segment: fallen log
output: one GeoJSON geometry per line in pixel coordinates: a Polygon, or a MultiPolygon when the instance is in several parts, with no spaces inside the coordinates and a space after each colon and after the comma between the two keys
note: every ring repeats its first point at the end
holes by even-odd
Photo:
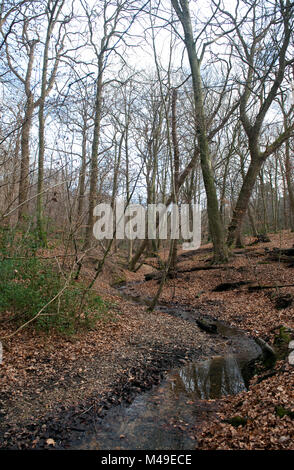
{"type": "Polygon", "coordinates": [[[257,237],[249,246],[253,246],[260,243],[267,243],[271,242],[270,238],[267,235],[263,234],[258,234],[257,237]]]}
{"type": "MultiPolygon", "coordinates": [[[[219,266],[221,265],[212,266],[208,265],[210,266],[198,266],[187,269],[181,269],[170,273],[165,277],[172,279],[172,278],[176,278],[178,274],[181,274],[199,271],[205,270],[204,271],[208,270],[223,269],[227,269],[225,270],[232,268],[229,266],[219,266]]],[[[155,280],[159,280],[162,278],[163,274],[162,272],[153,272],[145,274],[145,281],[155,280]]]]}
{"type": "Polygon", "coordinates": [[[219,284],[211,291],[213,292],[223,292],[236,289],[245,285],[252,283],[252,281],[239,281],[235,282],[227,282],[219,284]]]}
{"type": "Polygon", "coordinates": [[[196,322],[199,328],[206,332],[213,333],[217,333],[217,326],[216,324],[211,322],[204,319],[197,319],[196,322]]]}
{"type": "Polygon", "coordinates": [[[286,249],[274,248],[273,248],[272,252],[277,253],[283,255],[290,256],[294,256],[294,247],[286,249]]]}
{"type": "Polygon", "coordinates": [[[267,259],[271,260],[272,261],[280,261],[284,262],[293,263],[294,261],[294,247],[290,248],[283,249],[275,247],[271,250],[267,249],[265,249],[265,253],[267,254],[267,259]]]}
{"type": "Polygon", "coordinates": [[[173,272],[167,273],[165,274],[165,273],[161,271],[162,272],[153,272],[145,274],[145,281],[156,280],[161,280],[164,274],[166,277],[168,279],[175,278],[175,273],[173,272]]]}
{"type": "Polygon", "coordinates": [[[269,255],[268,253],[267,259],[271,261],[284,262],[289,263],[293,263],[294,261],[294,256],[290,256],[281,254],[281,255],[277,253],[270,253],[269,255]]]}
{"type": "Polygon", "coordinates": [[[286,285],[257,285],[249,286],[248,288],[248,292],[255,292],[268,289],[272,289],[290,287],[294,287],[294,284],[288,284],[286,285]]]}

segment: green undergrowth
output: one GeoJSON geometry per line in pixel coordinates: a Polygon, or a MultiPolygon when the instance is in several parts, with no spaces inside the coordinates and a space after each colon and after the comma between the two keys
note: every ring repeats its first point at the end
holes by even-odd
{"type": "Polygon", "coordinates": [[[83,329],[93,329],[98,321],[105,321],[113,320],[113,316],[110,310],[110,305],[92,290],[87,290],[83,284],[72,279],[68,272],[61,272],[55,260],[47,259],[40,259],[37,254],[38,246],[35,239],[34,233],[25,235],[12,233],[8,231],[1,231],[0,236],[0,321],[16,325],[18,327],[27,323],[36,329],[48,331],[54,331],[65,334],[73,334],[83,329]]]}

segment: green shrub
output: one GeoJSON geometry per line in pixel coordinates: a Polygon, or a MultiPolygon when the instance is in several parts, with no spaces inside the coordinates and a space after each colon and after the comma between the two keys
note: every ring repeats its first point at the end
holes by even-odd
{"type": "MultiPolygon", "coordinates": [[[[12,320],[18,324],[22,324],[34,318],[43,307],[61,291],[65,283],[64,277],[57,271],[56,266],[49,260],[43,260],[36,257],[34,244],[29,239],[20,250],[18,245],[17,253],[6,245],[2,251],[2,256],[0,260],[0,312],[7,312],[7,318],[12,320]]],[[[48,331],[52,329],[63,333],[72,334],[82,328],[93,328],[98,320],[107,318],[108,305],[94,291],[86,291],[84,286],[71,280],[61,295],[46,307],[42,313],[31,324],[36,328],[48,331]]]]}

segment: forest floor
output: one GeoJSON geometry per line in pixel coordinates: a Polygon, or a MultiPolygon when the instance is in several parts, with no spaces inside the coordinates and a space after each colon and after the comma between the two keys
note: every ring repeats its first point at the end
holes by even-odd
{"type": "MultiPolygon", "coordinates": [[[[272,261],[270,254],[274,248],[293,248],[294,234],[287,232],[270,235],[271,242],[252,245],[253,237],[246,240],[246,248],[234,250],[234,256],[228,265],[217,266],[213,269],[206,269],[211,255],[211,246],[202,246],[192,257],[190,253],[179,255],[178,270],[183,272],[178,274],[176,279],[171,279],[166,283],[160,300],[166,303],[171,302],[189,306],[211,317],[237,327],[254,337],[262,338],[278,352],[279,359],[273,369],[253,378],[250,390],[234,396],[230,396],[220,400],[208,400],[220,410],[210,418],[200,432],[197,427],[197,448],[205,449],[294,449],[294,367],[289,365],[287,359],[289,353],[288,342],[294,338],[294,301],[288,307],[282,308],[278,301],[294,297],[294,270],[293,255],[291,262],[282,260],[272,261]],[[218,286],[226,283],[241,283],[230,290],[219,292],[213,290],[218,286]],[[239,416],[245,421],[237,427],[225,422],[239,416]],[[270,289],[248,291],[248,286],[274,286],[270,289]],[[205,270],[188,271],[202,265],[205,270]],[[291,288],[278,286],[292,284],[291,288]]],[[[143,296],[153,296],[158,288],[158,281],[153,280],[136,285],[136,291],[143,296]]]]}
{"type": "MultiPolygon", "coordinates": [[[[137,394],[160,382],[166,371],[193,358],[204,358],[226,352],[227,345],[221,336],[206,334],[195,325],[160,311],[146,312],[146,307],[121,298],[112,285],[123,281],[131,284],[132,290],[144,297],[154,296],[158,287],[158,280],[144,281],[144,275],[154,270],[158,262],[156,258],[149,258],[136,274],[122,268],[122,259],[116,254],[107,264],[101,277],[96,281],[94,289],[110,303],[110,314],[107,321],[101,321],[94,330],[67,337],[51,334],[50,336],[28,329],[4,342],[3,363],[0,367],[1,388],[0,403],[0,448],[69,448],[84,430],[94,425],[97,416],[103,416],[110,407],[122,402],[131,402],[137,394]]],[[[204,426],[195,428],[197,447],[203,449],[293,449],[294,381],[294,368],[287,363],[286,353],[289,340],[294,339],[294,303],[284,308],[277,308],[277,300],[286,295],[286,300],[294,294],[294,287],[276,287],[293,283],[293,268],[281,260],[273,261],[267,253],[274,248],[292,248],[294,241],[294,234],[287,232],[270,236],[272,242],[250,246],[250,238],[245,249],[234,250],[234,255],[227,266],[217,266],[207,270],[212,248],[208,245],[192,253],[179,251],[178,273],[176,279],[167,280],[161,296],[161,302],[189,306],[209,317],[237,327],[252,336],[261,338],[277,349],[280,355],[279,360],[273,369],[253,378],[250,391],[218,400],[203,400],[203,407],[212,409],[204,426]],[[226,291],[213,291],[218,285],[229,282],[241,283],[226,291]],[[225,422],[235,416],[243,417],[242,424],[237,427],[225,422]],[[249,291],[248,286],[260,284],[274,286],[270,289],[249,291]]],[[[82,280],[90,279],[94,273],[95,252],[82,269],[82,280]]],[[[7,336],[12,330],[1,326],[0,337],[7,336]]],[[[161,252],[163,259],[168,253],[161,252]]]]}

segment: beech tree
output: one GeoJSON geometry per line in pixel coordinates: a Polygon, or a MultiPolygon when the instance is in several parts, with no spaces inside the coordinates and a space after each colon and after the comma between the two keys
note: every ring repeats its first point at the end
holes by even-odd
{"type": "Polygon", "coordinates": [[[31,131],[35,109],[39,108],[39,148],[37,214],[37,218],[40,237],[42,233],[42,203],[44,152],[44,115],[45,99],[53,88],[63,46],[64,35],[62,35],[62,27],[68,19],[63,21],[59,27],[59,32],[56,47],[56,54],[52,64],[49,68],[49,47],[52,40],[53,29],[56,24],[65,0],[49,0],[44,11],[39,7],[39,2],[22,2],[23,8],[22,13],[23,17],[22,26],[11,32],[8,40],[6,31],[1,27],[2,38],[5,38],[5,53],[8,67],[23,89],[25,97],[24,114],[21,129],[21,160],[18,203],[18,218],[20,222],[28,213],[28,200],[30,184],[30,141],[31,131]],[[33,77],[36,60],[36,49],[42,49],[42,41],[39,31],[39,21],[46,14],[48,18],[47,31],[43,51],[43,63],[40,95],[36,97],[36,84],[33,77]],[[18,47],[25,53],[19,55],[18,47]],[[48,77],[48,69],[51,71],[48,77]]]}
{"type": "Polygon", "coordinates": [[[263,126],[269,111],[279,92],[287,69],[294,61],[289,50],[293,36],[294,4],[289,0],[271,3],[260,0],[249,3],[240,1],[237,2],[234,14],[222,8],[217,4],[220,13],[231,21],[235,32],[228,37],[234,49],[234,54],[239,60],[239,68],[242,79],[240,86],[240,118],[248,139],[248,146],[250,153],[250,162],[234,210],[231,222],[228,231],[228,246],[234,245],[241,234],[242,223],[248,208],[250,198],[258,175],[266,159],[274,152],[289,138],[294,127],[292,123],[274,141],[263,144],[261,137],[263,126]],[[240,21],[240,17],[246,18],[246,21],[240,21]]]}
{"type": "Polygon", "coordinates": [[[203,179],[206,191],[209,228],[213,243],[215,261],[220,262],[227,261],[227,251],[225,239],[224,229],[219,208],[217,195],[211,161],[207,131],[203,95],[203,88],[201,74],[201,60],[198,56],[196,50],[196,41],[194,37],[190,11],[188,0],[170,0],[180,21],[184,32],[184,36],[183,40],[185,44],[189,60],[192,75],[195,109],[195,113],[197,117],[197,134],[203,179]]]}
{"type": "MultiPolygon", "coordinates": [[[[0,131],[0,167],[1,217],[14,226],[17,213],[20,222],[29,216],[30,227],[36,227],[40,243],[46,244],[46,228],[52,233],[56,229],[68,249],[71,243],[76,252],[83,247],[86,253],[93,245],[94,206],[102,200],[114,206],[117,195],[142,205],[201,202],[203,219],[203,240],[213,242],[215,263],[228,260],[228,245],[242,244],[242,235],[289,228],[294,207],[292,151],[293,145],[293,105],[289,104],[293,64],[293,4],[289,1],[239,0],[233,5],[225,1],[205,3],[207,9],[197,10],[197,3],[186,0],[105,0],[93,4],[85,0],[7,1],[0,6],[1,47],[0,52],[2,101],[0,131]]],[[[143,254],[157,253],[160,247],[169,250],[170,269],[176,270],[177,243],[148,239],[146,229],[146,239],[111,244],[115,251],[125,248],[130,269],[136,269],[143,254]]],[[[105,241],[94,244],[107,252],[105,241]]]]}
{"type": "Polygon", "coordinates": [[[97,198],[98,160],[99,138],[100,134],[103,92],[105,70],[111,54],[118,54],[119,43],[123,41],[125,36],[130,29],[137,15],[139,14],[140,8],[134,8],[135,1],[125,0],[104,0],[101,11],[98,13],[95,9],[91,9],[86,3],[82,2],[83,7],[88,20],[89,34],[90,42],[93,48],[97,62],[97,71],[95,100],[93,141],[92,145],[90,170],[89,208],[85,242],[85,249],[90,247],[94,223],[94,208],[96,204],[97,198]],[[100,40],[96,37],[98,25],[95,26],[95,20],[101,16],[103,18],[102,33],[100,40]]]}
{"type": "Polygon", "coordinates": [[[47,29],[43,52],[43,58],[41,82],[41,88],[40,97],[34,105],[39,107],[38,115],[39,127],[39,141],[38,164],[37,207],[37,227],[40,241],[44,244],[46,243],[46,239],[43,224],[43,190],[44,168],[45,138],[45,101],[53,87],[64,46],[65,34],[62,34],[62,28],[70,21],[70,17],[64,18],[59,29],[57,41],[55,45],[56,55],[52,66],[50,67],[49,60],[49,48],[52,41],[52,35],[61,13],[65,0],[48,0],[45,13],[47,17],[47,29]],[[49,77],[48,76],[49,69],[51,69],[49,77]]]}

